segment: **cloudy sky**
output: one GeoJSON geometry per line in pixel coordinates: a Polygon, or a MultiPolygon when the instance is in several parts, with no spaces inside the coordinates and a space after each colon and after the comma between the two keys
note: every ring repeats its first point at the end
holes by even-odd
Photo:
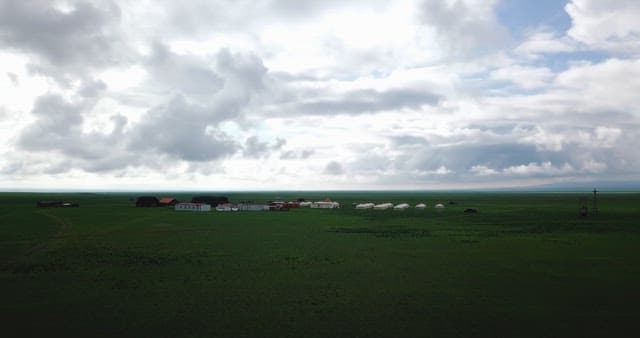
{"type": "Polygon", "coordinates": [[[640,181],[640,2],[635,0],[502,0],[336,1],[262,0],[120,0],[88,1],[0,0],[0,189],[216,189],[220,190],[375,189],[428,189],[505,187],[581,181],[640,181]]]}

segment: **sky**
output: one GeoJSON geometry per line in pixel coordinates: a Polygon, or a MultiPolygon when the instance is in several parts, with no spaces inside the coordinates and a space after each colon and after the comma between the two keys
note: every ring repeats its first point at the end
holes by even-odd
{"type": "Polygon", "coordinates": [[[640,182],[640,16],[639,0],[538,0],[300,1],[296,0],[120,0],[88,1],[0,0],[0,190],[290,190],[477,189],[600,181],[640,182]]]}

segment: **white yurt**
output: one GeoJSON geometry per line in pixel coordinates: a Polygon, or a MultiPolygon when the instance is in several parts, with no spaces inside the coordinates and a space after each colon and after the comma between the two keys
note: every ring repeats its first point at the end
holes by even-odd
{"type": "Polygon", "coordinates": [[[359,210],[366,209],[370,209],[374,207],[374,204],[372,203],[360,203],[362,204],[358,204],[354,207],[357,209],[361,209],[359,210]]]}
{"type": "Polygon", "coordinates": [[[434,208],[439,209],[444,209],[445,207],[443,204],[439,203],[435,205],[434,208]]]}
{"type": "Polygon", "coordinates": [[[373,209],[378,210],[384,210],[388,209],[393,208],[393,204],[391,203],[381,203],[383,204],[378,204],[373,207],[373,209]]]}
{"type": "Polygon", "coordinates": [[[399,204],[395,206],[394,205],[394,210],[404,210],[408,208],[409,208],[409,204],[405,203],[400,203],[402,204],[399,204]]]}
{"type": "Polygon", "coordinates": [[[426,204],[422,203],[418,204],[414,207],[417,209],[422,209],[426,208],[426,204]]]}

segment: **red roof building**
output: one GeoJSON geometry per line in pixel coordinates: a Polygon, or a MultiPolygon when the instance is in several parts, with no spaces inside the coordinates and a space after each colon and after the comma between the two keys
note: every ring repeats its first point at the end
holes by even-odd
{"type": "Polygon", "coordinates": [[[174,199],[176,198],[166,197],[162,197],[164,198],[160,198],[159,203],[162,206],[173,206],[178,203],[178,200],[174,199]]]}

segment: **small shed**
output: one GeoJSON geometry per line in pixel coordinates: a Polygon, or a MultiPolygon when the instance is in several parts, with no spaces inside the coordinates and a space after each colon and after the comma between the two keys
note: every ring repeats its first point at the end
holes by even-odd
{"type": "Polygon", "coordinates": [[[157,197],[151,196],[141,196],[136,199],[136,207],[157,207],[161,204],[157,197]]]}

